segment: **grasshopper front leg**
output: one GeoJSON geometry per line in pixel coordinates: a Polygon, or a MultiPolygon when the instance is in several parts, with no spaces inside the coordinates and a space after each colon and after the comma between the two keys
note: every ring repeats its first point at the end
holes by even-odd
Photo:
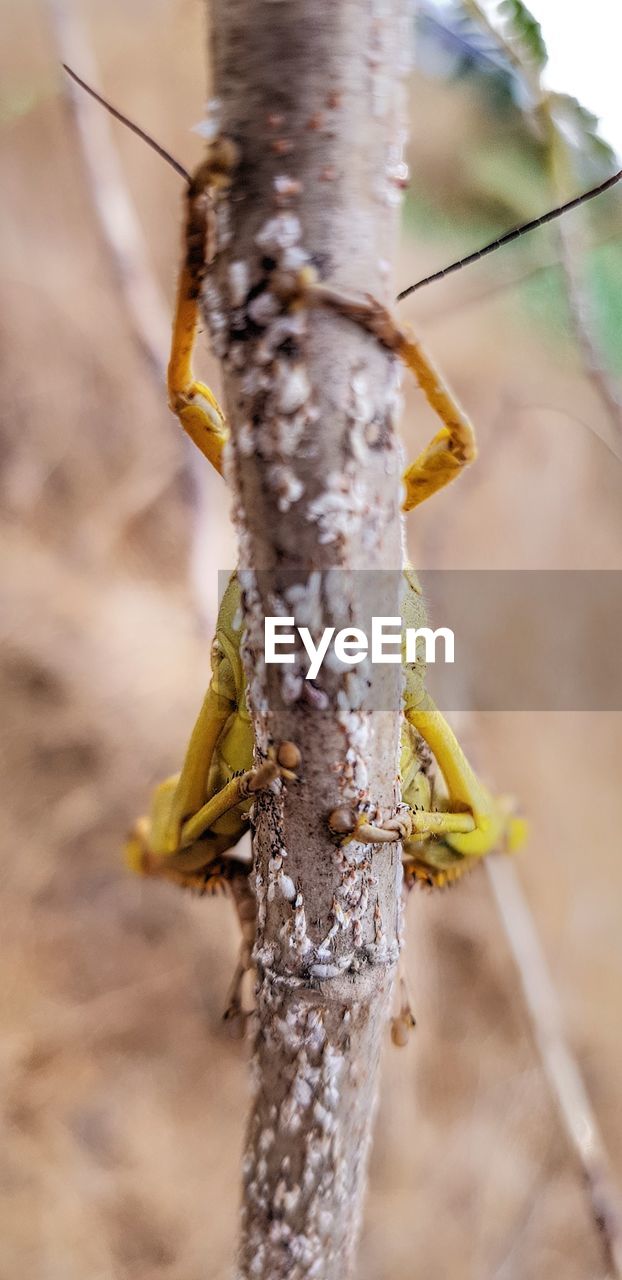
{"type": "Polygon", "coordinates": [[[192,363],[199,323],[200,294],[207,269],[214,256],[213,229],[216,203],[227,192],[237,159],[237,148],[230,139],[220,138],[211,145],[207,158],[193,175],[188,188],[182,264],[178,282],[176,306],[168,371],[168,386],[169,406],[190,438],[218,472],[222,475],[222,456],[229,433],[222,409],[208,386],[195,378],[192,363]]]}
{"type": "Polygon", "coordinates": [[[408,466],[403,476],[406,493],[402,509],[407,513],[456,478],[465,466],[473,462],[477,456],[474,428],[432,361],[418,341],[411,334],[405,333],[401,336],[397,350],[407,367],[414,375],[430,406],[440,418],[443,425],[417,458],[408,466]]]}
{"type": "Polygon", "coordinates": [[[402,510],[408,512],[455,479],[465,467],[477,458],[477,450],[473,425],[429,356],[411,332],[398,326],[386,308],[371,296],[357,297],[348,295],[316,281],[310,281],[304,288],[310,302],[327,305],[366,329],[376,337],[380,343],[399,357],[413,375],[430,406],[441,420],[443,426],[403,474],[406,492],[402,510]]]}

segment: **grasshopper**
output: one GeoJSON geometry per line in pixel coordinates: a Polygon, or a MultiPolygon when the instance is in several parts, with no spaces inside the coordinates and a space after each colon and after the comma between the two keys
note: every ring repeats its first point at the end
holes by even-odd
{"type": "MultiPolygon", "coordinates": [[[[284,786],[298,784],[302,753],[295,742],[274,743],[258,763],[241,653],[243,637],[241,584],[234,571],[220,604],[211,654],[212,677],[194,727],[180,773],[163,781],[153,794],[149,815],[139,819],[126,842],[126,859],[132,870],[208,894],[227,888],[237,905],[244,942],[228,1011],[239,1012],[239,983],[250,962],[254,931],[254,910],[248,863],[232,852],[248,828],[254,796],[280,779],[284,786]]],[[[465,756],[455,734],[426,691],[424,662],[405,663],[400,766],[403,799],[394,814],[382,816],[362,797],[358,811],[341,806],[324,816],[334,840],[367,844],[402,842],[405,885],[447,886],[492,851],[518,849],[525,836],[525,823],[481,783],[465,756]]],[[[210,388],[194,376],[193,363],[202,291],[214,256],[214,229],[220,201],[226,198],[239,153],[235,140],[221,136],[210,144],[206,159],[191,176],[158,145],[66,68],[78,83],[162,154],[187,181],[183,247],[168,369],[168,405],[197,448],[221,476],[229,434],[225,416],[210,388]]],[[[283,317],[302,307],[328,307],[365,329],[407,367],[440,420],[440,430],[404,472],[404,512],[412,510],[460,475],[476,458],[475,434],[471,423],[421,345],[374,298],[349,296],[324,284],[309,265],[287,270],[276,261],[265,286],[283,317]]],[[[402,291],[398,299],[476,260],[610,188],[622,178],[622,172],[402,291]]],[[[402,615],[406,626],[425,626],[425,610],[416,572],[405,568],[402,615]]],[[[394,1037],[397,1044],[411,1019],[405,1002],[394,1037]]]]}
{"type": "MultiPolygon", "coordinates": [[[[140,820],[127,846],[130,864],[140,872],[208,888],[215,875],[222,882],[224,859],[245,831],[253,795],[276,780],[294,781],[301,754],[295,743],[274,744],[272,757],[253,767],[255,747],[241,656],[242,633],[241,586],[234,572],[221,602],[212,652],[212,678],[194,729],[180,774],[160,784],[153,797],[150,816],[140,820]]],[[[371,823],[366,809],[356,813],[339,808],[326,816],[329,829],[342,839],[369,843],[403,840],[406,878],[441,885],[457,878],[466,867],[502,844],[516,844],[520,825],[484,788],[467,761],[451,729],[426,692],[421,662],[405,665],[404,724],[401,741],[401,770],[404,800],[397,814],[371,823]],[[426,743],[440,770],[448,794],[437,801],[428,763],[422,768],[421,740],[426,743]]],[[[374,299],[349,297],[322,284],[308,265],[290,273],[275,263],[266,285],[284,316],[300,306],[328,306],[365,328],[407,365],[442,421],[441,429],[404,474],[406,512],[412,509],[455,478],[476,456],[473,428],[419,344],[374,299]]],[[[210,388],[195,378],[192,360],[199,320],[199,301],[210,255],[211,225],[220,199],[225,198],[237,156],[236,144],[226,137],[211,143],[207,158],[189,182],[184,233],[184,256],[179,278],[168,378],[169,405],[189,437],[221,475],[228,433],[225,417],[210,388]]],[[[425,625],[422,597],[415,571],[409,568],[404,571],[405,598],[402,611],[408,625],[425,625]]]]}

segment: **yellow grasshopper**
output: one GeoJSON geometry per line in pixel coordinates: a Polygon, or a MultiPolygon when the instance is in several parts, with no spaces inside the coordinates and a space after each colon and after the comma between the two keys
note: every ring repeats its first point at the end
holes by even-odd
{"type": "MultiPolygon", "coordinates": [[[[241,590],[234,572],[221,603],[212,653],[212,679],[192,734],[181,774],[163,782],[154,793],[150,816],[139,821],[128,845],[128,860],[135,870],[207,889],[226,878],[224,857],[245,831],[253,794],[279,777],[293,779],[302,755],[296,744],[284,743],[273,748],[273,758],[253,767],[255,746],[241,655],[242,629],[241,590]]],[[[403,803],[395,815],[372,821],[366,809],[359,814],[339,808],[325,816],[331,831],[344,839],[370,843],[403,840],[406,878],[441,885],[455,878],[478,858],[501,846],[515,846],[522,826],[484,788],[467,761],[452,730],[425,690],[423,663],[406,664],[401,761],[403,803]],[[442,774],[446,794],[437,796],[423,740],[442,774]]],[[[442,427],[404,475],[407,512],[451,481],[475,456],[474,432],[470,423],[415,339],[398,327],[383,306],[369,298],[351,298],[322,284],[309,266],[290,273],[275,262],[266,286],[284,314],[299,307],[329,306],[363,327],[404,361],[442,421],[442,427]]],[[[208,387],[194,377],[192,359],[199,319],[199,302],[209,257],[210,225],[220,199],[226,194],[238,153],[234,141],[222,137],[210,145],[207,159],[189,182],[184,237],[184,258],[179,280],[168,379],[169,404],[186,432],[220,474],[229,433],[221,407],[208,387]]],[[[415,573],[405,570],[404,623],[418,627],[425,623],[423,601],[415,573]]]]}
{"type": "MultiPolygon", "coordinates": [[[[133,870],[208,893],[228,884],[236,903],[245,941],[229,1010],[239,1010],[238,982],[250,960],[254,928],[254,906],[249,883],[249,863],[231,853],[247,828],[254,795],[280,778],[286,783],[296,783],[303,753],[291,741],[273,745],[266,759],[256,763],[257,750],[246,695],[246,683],[241,653],[243,635],[240,582],[233,573],[220,606],[212,650],[212,677],[188,745],[181,772],[158,785],[153,796],[150,814],[138,821],[127,843],[127,861],[133,870]]],[[[322,817],[336,840],[366,843],[402,841],[405,882],[444,886],[493,850],[517,848],[524,838],[524,824],[488,792],[470,766],[450,726],[426,693],[424,663],[405,663],[401,748],[402,803],[395,814],[381,816],[363,798],[358,812],[341,806],[322,817]]],[[[219,201],[226,197],[239,153],[234,140],[221,136],[209,146],[207,158],[192,177],[148,136],[67,68],[77,82],[167,159],[188,183],[183,253],[168,370],[169,404],[187,434],[220,475],[229,434],[224,414],[209,387],[195,378],[192,365],[202,288],[214,254],[214,229],[219,201]]],[[[372,297],[349,297],[323,284],[309,266],[285,271],[276,260],[265,287],[283,316],[302,307],[330,307],[368,331],[407,366],[443,425],[404,474],[404,511],[410,511],[453,480],[477,456],[472,425],[417,341],[372,297]]],[[[476,260],[614,186],[622,177],[622,170],[599,185],[403,290],[397,299],[476,260]]],[[[425,622],[424,603],[414,569],[404,570],[403,622],[419,629],[425,622]]]]}

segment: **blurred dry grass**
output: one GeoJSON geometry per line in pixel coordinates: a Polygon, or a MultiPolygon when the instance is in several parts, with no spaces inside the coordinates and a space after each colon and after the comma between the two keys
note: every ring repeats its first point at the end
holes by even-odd
{"type": "MultiPolygon", "coordinates": [[[[231,914],[223,901],[199,902],[125,877],[117,854],[123,834],[156,779],[176,766],[206,679],[208,647],[189,585],[189,547],[196,516],[185,448],[133,343],[91,209],[72,126],[63,104],[47,16],[39,0],[11,8],[3,51],[2,396],[2,807],[5,851],[1,893],[2,1142],[0,1149],[0,1280],[20,1274],[38,1280],[212,1280],[229,1275],[236,1221],[237,1175],[246,1100],[245,1049],[228,1039],[219,1018],[237,944],[231,914]]],[[[410,898],[407,961],[416,997],[418,1030],[408,1051],[387,1051],[360,1274],[363,1280],[420,1276],[470,1280],[597,1280],[604,1267],[577,1173],[540,1071],[513,969],[485,876],[479,873],[451,894],[410,898]]],[[[570,348],[551,345],[513,310],[511,294],[469,310],[472,282],[460,277],[409,309],[478,423],[482,457],[475,471],[411,522],[413,557],[421,564],[469,567],[620,567],[620,469],[589,428],[601,412],[570,348]]],[[[534,832],[519,868],[554,970],[570,1032],[618,1173],[622,1176],[622,1110],[619,1104],[622,1021],[620,716],[520,714],[482,717],[467,730],[485,773],[523,798],[534,832]]],[[[203,109],[202,20],[200,0],[162,0],[156,5],[81,1],[109,96],[190,164],[200,145],[187,131],[203,109]]],[[[467,164],[471,131],[489,129],[471,90],[418,82],[413,92],[415,172],[452,188],[445,139],[460,137],[467,164]]],[[[118,144],[160,281],[170,299],[177,257],[179,185],[173,174],[121,130],[118,144]]],[[[226,494],[207,477],[205,575],[232,563],[226,494]]],[[[415,394],[409,394],[404,428],[410,453],[431,426],[415,394]]],[[[429,259],[423,245],[405,247],[399,279],[412,279],[429,259]]]]}

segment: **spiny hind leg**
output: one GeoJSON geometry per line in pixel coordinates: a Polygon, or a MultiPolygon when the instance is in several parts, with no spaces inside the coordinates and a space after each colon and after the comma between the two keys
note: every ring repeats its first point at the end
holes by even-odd
{"type": "MultiPolygon", "coordinates": [[[[228,662],[219,658],[219,648],[214,644],[212,655],[214,673],[190,737],[181,772],[166,779],[155,788],[148,817],[140,818],[131,832],[126,847],[126,860],[131,869],[146,875],[168,874],[171,879],[202,872],[205,865],[221,848],[211,850],[205,841],[195,849],[190,848],[192,841],[187,839],[186,824],[204,809],[210,769],[216,743],[234,708],[232,678],[228,662]]],[[[199,823],[193,840],[207,829],[199,823]]]]}
{"type": "Polygon", "coordinates": [[[155,788],[152,798],[149,817],[140,818],[131,833],[126,849],[127,860],[133,869],[142,870],[141,858],[143,853],[150,859],[165,859],[178,854],[184,845],[183,832],[184,824],[204,807],[211,763],[216,743],[233,709],[232,699],[219,693],[213,677],[205,696],[188,744],[181,772],[166,779],[155,788]]]}
{"type": "MultiPolygon", "coordinates": [[[[386,840],[389,833],[408,842],[435,838],[463,857],[479,858],[498,848],[517,848],[524,835],[524,823],[512,815],[506,803],[494,798],[480,781],[466,757],[454,732],[426,692],[419,701],[406,706],[405,715],[408,722],[430,749],[443,778],[447,792],[438,809],[411,806],[406,803],[394,817],[371,831],[370,838],[377,841],[386,840]]],[[[366,833],[364,821],[358,829],[366,833]]],[[[364,833],[356,838],[365,839],[364,833]]]]}
{"type": "Polygon", "coordinates": [[[149,818],[140,818],[132,831],[126,846],[126,861],[132,870],[149,875],[174,873],[168,878],[201,874],[206,865],[237,842],[243,830],[228,837],[221,833],[208,838],[215,823],[226,814],[242,805],[258,791],[268,786],[277,778],[295,780],[301,754],[293,743],[281,743],[260,766],[242,771],[206,800],[208,779],[215,746],[232,712],[232,699],[217,692],[218,680],[226,688],[228,677],[226,660],[221,663],[208,689],[190,739],[181,773],[168,778],[155,789],[149,818]]]}
{"type": "MultiPolygon", "coordinates": [[[[448,846],[459,854],[471,858],[482,857],[496,849],[504,848],[510,852],[520,847],[526,837],[525,821],[513,815],[511,805],[506,801],[495,798],[481,782],[466,757],[455,734],[427,692],[418,705],[407,706],[405,714],[408,721],[426,742],[432,752],[444,780],[447,794],[443,801],[444,812],[435,816],[442,820],[438,828],[430,827],[430,833],[441,835],[448,846]],[[466,818],[471,819],[472,825],[467,825],[466,818]]],[[[416,835],[420,830],[415,819],[413,830],[416,835]]]]}
{"type": "MultiPolygon", "coordinates": [[[[331,829],[345,838],[363,843],[388,843],[399,840],[404,842],[407,850],[416,851],[417,860],[440,872],[447,869],[442,863],[448,859],[435,858],[434,851],[440,841],[450,850],[449,863],[482,857],[496,849],[512,851],[521,845],[525,836],[525,823],[513,816],[507,804],[493,798],[475,774],[450,726],[426,693],[420,705],[406,708],[406,719],[428,745],[443,777],[447,792],[438,810],[427,807],[403,803],[394,816],[384,821],[370,821],[366,813],[354,815],[345,810],[335,810],[328,820],[331,829]],[[429,862],[426,841],[430,841],[429,862]],[[451,853],[459,856],[452,860],[451,853]]],[[[448,877],[432,877],[435,883],[445,882],[448,877]]]]}
{"type": "Polygon", "coordinates": [[[132,831],[126,846],[126,862],[132,870],[144,875],[165,877],[181,883],[192,881],[192,887],[198,887],[192,877],[202,874],[214,858],[236,843],[243,830],[228,837],[214,834],[212,839],[207,838],[214,824],[227,813],[243,804],[257,792],[269,786],[282,772],[276,760],[269,760],[233,778],[178,826],[174,817],[175,802],[179,787],[179,777],[168,779],[157,787],[154,793],[150,818],[139,819],[132,831]],[[175,831],[177,835],[175,847],[170,847],[175,831]]]}

